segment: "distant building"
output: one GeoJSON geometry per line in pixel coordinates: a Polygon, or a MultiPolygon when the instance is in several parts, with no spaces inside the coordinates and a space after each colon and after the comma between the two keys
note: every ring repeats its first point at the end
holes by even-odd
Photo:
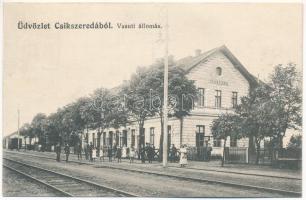
{"type": "Polygon", "coordinates": [[[25,138],[22,136],[18,135],[18,132],[14,132],[9,135],[4,137],[3,140],[3,148],[9,149],[10,147],[10,149],[17,148],[18,146],[18,137],[19,139],[19,148],[22,148],[24,144],[23,145],[25,138]]]}
{"type": "MultiPolygon", "coordinates": [[[[200,94],[199,100],[195,103],[195,107],[191,112],[190,116],[184,118],[182,135],[180,135],[180,121],[176,118],[172,118],[168,120],[168,140],[169,144],[173,144],[177,147],[180,147],[180,142],[189,146],[200,147],[204,146],[209,142],[213,148],[213,154],[220,154],[223,146],[223,140],[217,140],[212,137],[210,126],[213,120],[218,117],[221,113],[232,112],[236,105],[240,103],[240,97],[248,95],[250,89],[256,86],[257,82],[256,78],[250,74],[247,70],[229,50],[226,46],[222,46],[203,53],[197,50],[195,56],[190,56],[177,61],[176,65],[186,70],[187,76],[190,80],[194,80],[200,94]]],[[[131,123],[126,126],[118,129],[107,129],[102,134],[100,140],[100,144],[105,146],[117,144],[121,146],[131,146],[138,147],[139,135],[138,125],[135,123],[131,123]]],[[[145,143],[150,143],[158,148],[159,146],[161,127],[159,118],[153,118],[145,121],[144,127],[145,137],[145,143]]],[[[226,146],[248,147],[248,138],[237,140],[228,138],[226,146]]],[[[94,145],[97,145],[98,135],[96,130],[90,130],[88,136],[89,142],[93,142],[94,145]]]]}

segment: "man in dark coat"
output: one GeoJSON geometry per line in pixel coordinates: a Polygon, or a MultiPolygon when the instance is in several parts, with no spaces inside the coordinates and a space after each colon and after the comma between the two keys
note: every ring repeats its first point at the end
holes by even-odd
{"type": "Polygon", "coordinates": [[[110,162],[112,162],[112,149],[109,145],[108,150],[109,163],[110,162]]]}
{"type": "Polygon", "coordinates": [[[212,148],[210,144],[208,144],[207,151],[207,161],[210,161],[211,160],[211,156],[212,148]]]}
{"type": "Polygon", "coordinates": [[[142,163],[145,163],[146,150],[144,146],[142,145],[141,144],[140,153],[142,163]]]}
{"type": "Polygon", "coordinates": [[[82,161],[82,147],[81,143],[78,143],[77,146],[77,150],[78,160],[80,160],[81,159],[82,161]]]}
{"type": "Polygon", "coordinates": [[[56,161],[59,162],[60,162],[60,158],[61,148],[60,143],[57,143],[56,147],[55,148],[56,156],[57,154],[56,161]]]}
{"type": "Polygon", "coordinates": [[[117,155],[118,163],[121,162],[122,152],[122,150],[119,146],[119,149],[118,147],[116,153],[117,155]]]}
{"type": "Polygon", "coordinates": [[[89,158],[91,163],[93,160],[93,156],[92,158],[93,153],[93,149],[94,147],[92,143],[93,142],[90,142],[89,149],[88,148],[89,154],[89,158]]]}
{"type": "Polygon", "coordinates": [[[68,144],[66,144],[64,149],[66,156],[66,162],[68,162],[68,160],[70,152],[70,148],[68,144]]]}
{"type": "Polygon", "coordinates": [[[174,144],[172,144],[172,146],[170,154],[170,162],[175,162],[176,158],[177,150],[174,144]]]}
{"type": "Polygon", "coordinates": [[[89,145],[90,144],[86,143],[84,149],[85,155],[85,159],[88,160],[89,155],[88,151],[89,147],[89,145]]]}

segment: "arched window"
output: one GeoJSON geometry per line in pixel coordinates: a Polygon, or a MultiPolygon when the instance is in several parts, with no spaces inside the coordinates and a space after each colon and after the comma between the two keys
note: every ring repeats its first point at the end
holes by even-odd
{"type": "Polygon", "coordinates": [[[222,68],[218,67],[216,69],[216,74],[219,76],[223,75],[222,74],[222,68]]]}

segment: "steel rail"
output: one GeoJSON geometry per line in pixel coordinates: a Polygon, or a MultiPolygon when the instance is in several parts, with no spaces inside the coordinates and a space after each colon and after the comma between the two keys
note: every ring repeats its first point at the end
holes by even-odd
{"type": "Polygon", "coordinates": [[[128,192],[117,189],[116,189],[112,187],[107,186],[95,183],[91,181],[90,181],[75,177],[65,174],[58,172],[56,172],[52,170],[46,169],[36,166],[27,164],[23,162],[18,161],[3,157],[4,160],[8,160],[8,161],[17,163],[21,165],[47,172],[62,176],[68,178],[75,180],[81,183],[85,183],[96,187],[99,188],[107,190],[122,195],[126,197],[138,197],[138,195],[128,192]]]}
{"type": "Polygon", "coordinates": [[[60,193],[67,197],[72,197],[73,195],[58,188],[47,183],[35,178],[34,177],[24,173],[18,170],[4,164],[3,163],[3,167],[4,167],[23,176],[29,179],[44,185],[47,187],[52,189],[55,190],[55,191],[60,193]]]}

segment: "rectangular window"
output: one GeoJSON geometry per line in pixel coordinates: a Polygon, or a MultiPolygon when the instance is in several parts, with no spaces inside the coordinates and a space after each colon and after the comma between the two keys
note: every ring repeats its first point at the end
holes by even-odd
{"type": "Polygon", "coordinates": [[[199,97],[198,102],[198,106],[200,107],[204,107],[205,97],[205,89],[203,88],[198,88],[199,97]]]}
{"type": "Polygon", "coordinates": [[[151,127],[150,130],[150,144],[154,145],[154,140],[155,136],[154,131],[154,127],[151,127]]]}
{"type": "Polygon", "coordinates": [[[132,129],[131,132],[131,146],[134,147],[135,147],[135,129],[132,129]]]}
{"type": "Polygon", "coordinates": [[[109,146],[112,147],[113,145],[113,132],[109,132],[109,146]]]}
{"type": "Polygon", "coordinates": [[[196,128],[196,147],[202,147],[204,146],[205,126],[203,125],[197,125],[196,128]]]}
{"type": "Polygon", "coordinates": [[[221,108],[221,90],[216,90],[215,101],[215,107],[217,108],[221,108]]]}
{"type": "Polygon", "coordinates": [[[237,147],[237,139],[236,138],[232,138],[231,136],[230,141],[230,147],[237,147]]]}
{"type": "Polygon", "coordinates": [[[215,146],[213,147],[221,147],[221,139],[214,139],[213,145],[215,146]]]}
{"type": "Polygon", "coordinates": [[[127,146],[127,132],[128,131],[124,130],[122,132],[121,144],[122,142],[121,146],[127,146]]]}
{"type": "Polygon", "coordinates": [[[238,93],[236,92],[232,92],[232,107],[235,108],[237,107],[237,105],[238,93]]]}

